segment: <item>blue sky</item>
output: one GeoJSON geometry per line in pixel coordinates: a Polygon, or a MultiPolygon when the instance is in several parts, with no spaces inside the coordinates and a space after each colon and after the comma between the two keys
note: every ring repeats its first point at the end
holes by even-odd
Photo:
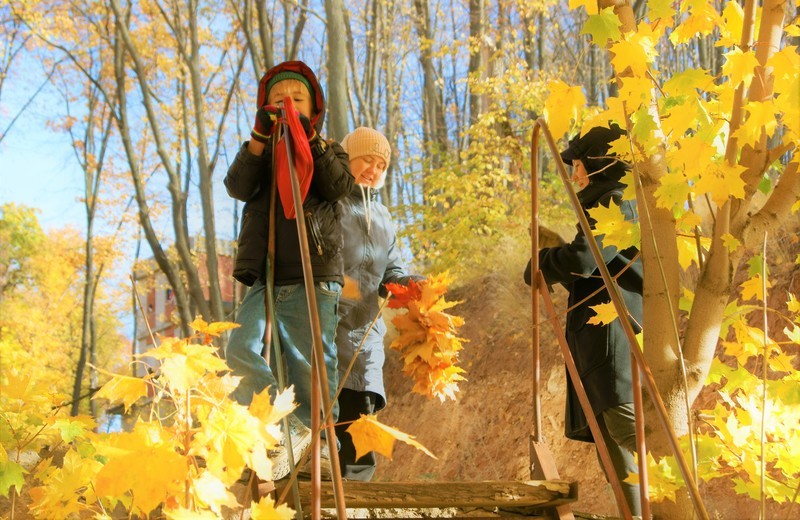
{"type": "Polygon", "coordinates": [[[78,198],[81,196],[83,183],[80,170],[76,165],[74,158],[61,144],[54,147],[53,143],[64,139],[50,132],[27,128],[30,124],[19,124],[0,144],[0,203],[13,202],[39,209],[39,221],[45,229],[59,228],[69,223],[79,229],[85,229],[85,219],[83,207],[78,198]]]}

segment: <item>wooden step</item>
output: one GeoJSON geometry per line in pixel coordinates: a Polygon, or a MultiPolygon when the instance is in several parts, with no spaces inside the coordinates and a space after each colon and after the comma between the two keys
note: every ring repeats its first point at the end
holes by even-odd
{"type": "MultiPolygon", "coordinates": [[[[409,482],[370,482],[344,481],[344,500],[347,508],[380,508],[384,509],[403,508],[548,508],[577,501],[577,483],[561,480],[531,480],[527,481],[431,482],[427,481],[409,482]]],[[[331,482],[323,482],[321,492],[321,504],[323,508],[335,508],[331,482]]],[[[305,505],[310,504],[310,481],[300,481],[301,502],[305,505]]]]}

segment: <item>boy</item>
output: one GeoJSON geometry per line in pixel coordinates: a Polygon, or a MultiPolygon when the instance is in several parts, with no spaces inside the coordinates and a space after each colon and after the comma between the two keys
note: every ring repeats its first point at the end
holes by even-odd
{"type": "MultiPolygon", "coordinates": [[[[321,87],[311,68],[299,61],[288,61],[271,68],[260,81],[257,102],[258,109],[250,141],[244,143],[229,169],[224,182],[230,196],[245,202],[233,277],[250,288],[241,305],[236,321],[241,327],[233,330],[226,349],[226,359],[234,374],[244,377],[231,397],[247,406],[255,395],[268,387],[274,399],[277,385],[273,372],[275,356],[270,356],[270,367],[262,356],[266,326],[265,306],[267,271],[266,265],[270,230],[274,230],[274,257],[272,261],[273,295],[275,322],[287,370],[287,384],[294,385],[298,409],[290,417],[290,433],[296,462],[311,442],[311,371],[312,341],[295,213],[305,221],[312,266],[314,286],[324,349],[325,365],[332,399],[338,385],[335,337],[338,301],[343,281],[341,211],[337,201],[351,192],[353,184],[347,155],[338,143],[324,141],[319,134],[324,121],[325,105],[321,87]],[[279,181],[281,175],[288,175],[287,165],[274,160],[281,150],[272,147],[272,137],[282,102],[286,96],[291,97],[307,138],[313,160],[313,172],[301,212],[281,202],[292,198],[279,181]],[[278,182],[278,191],[271,206],[273,182],[278,182]]],[[[273,479],[280,479],[289,472],[288,453],[284,449],[271,451],[269,456],[273,464],[273,479]]],[[[303,143],[295,142],[295,157],[303,143]]],[[[339,410],[334,407],[334,421],[339,410]]]]}

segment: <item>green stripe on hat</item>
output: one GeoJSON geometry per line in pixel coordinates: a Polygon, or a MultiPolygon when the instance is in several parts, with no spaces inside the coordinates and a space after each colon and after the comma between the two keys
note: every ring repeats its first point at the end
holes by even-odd
{"type": "Polygon", "coordinates": [[[300,73],[292,71],[281,71],[272,77],[267,84],[266,92],[268,97],[273,86],[279,82],[285,80],[295,80],[299,81],[305,85],[311,97],[312,105],[316,108],[316,99],[315,92],[311,85],[310,81],[300,73]]]}

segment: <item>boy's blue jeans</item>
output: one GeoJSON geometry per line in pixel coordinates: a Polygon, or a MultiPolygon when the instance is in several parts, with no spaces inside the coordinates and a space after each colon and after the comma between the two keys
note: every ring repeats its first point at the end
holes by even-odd
{"type": "MultiPolygon", "coordinates": [[[[249,405],[255,393],[259,393],[269,386],[273,400],[277,391],[277,382],[274,374],[276,358],[274,348],[270,355],[270,366],[261,355],[264,347],[263,339],[266,327],[265,308],[265,285],[257,280],[244,297],[235,322],[242,326],[232,330],[226,350],[226,360],[234,374],[243,378],[231,397],[243,405],[249,405]]],[[[295,399],[299,405],[294,414],[307,426],[311,426],[311,373],[312,337],[305,289],[302,284],[275,286],[273,294],[276,324],[287,373],[287,385],[294,385],[295,399]]],[[[330,395],[332,402],[338,385],[337,352],[335,341],[335,333],[338,320],[337,314],[341,286],[335,282],[315,282],[315,289],[330,395]]],[[[334,423],[338,416],[338,405],[334,404],[333,413],[334,423]]]]}

